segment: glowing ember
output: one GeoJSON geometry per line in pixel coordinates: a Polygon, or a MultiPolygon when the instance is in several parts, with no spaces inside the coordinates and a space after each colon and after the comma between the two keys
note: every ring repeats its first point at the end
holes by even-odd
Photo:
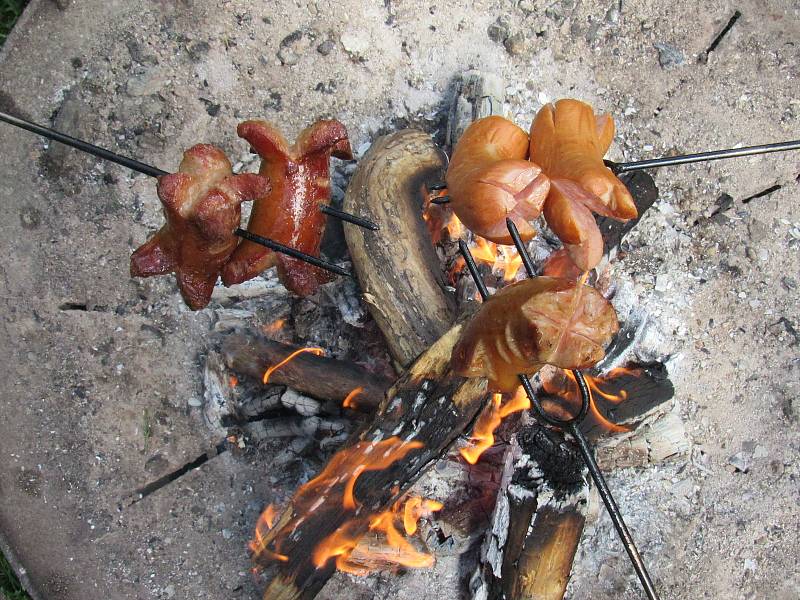
{"type": "Polygon", "coordinates": [[[417,530],[418,522],[421,518],[430,516],[434,512],[441,510],[444,506],[440,501],[424,499],[415,496],[408,499],[405,504],[403,514],[403,523],[406,534],[413,535],[417,530]]]}
{"type": "Polygon", "coordinates": [[[478,262],[494,266],[497,259],[497,246],[492,242],[490,242],[481,237],[476,236],[474,242],[474,246],[470,249],[474,259],[478,262]]]}
{"type": "Polygon", "coordinates": [[[337,569],[356,575],[365,575],[374,570],[400,567],[423,568],[431,566],[435,561],[433,556],[417,550],[399,529],[401,525],[409,536],[417,531],[417,523],[420,518],[429,516],[443,507],[441,503],[434,500],[424,500],[419,497],[412,497],[405,502],[398,500],[390,509],[367,518],[368,528],[373,535],[359,536],[355,524],[359,522],[363,524],[363,520],[350,521],[342,526],[316,547],[312,560],[318,568],[335,556],[337,569]]]}
{"type": "Polygon", "coordinates": [[[272,373],[289,362],[297,356],[303,353],[310,353],[319,356],[324,356],[324,349],[313,347],[307,347],[305,348],[301,348],[292,353],[287,357],[275,365],[269,367],[265,372],[263,376],[263,383],[267,384],[272,373]]]}
{"type": "Polygon", "coordinates": [[[343,401],[342,406],[345,408],[355,408],[356,404],[354,401],[355,398],[364,391],[363,387],[359,386],[350,391],[343,401]]]}
{"type": "Polygon", "coordinates": [[[475,464],[483,452],[494,444],[494,432],[501,423],[503,418],[513,413],[530,408],[530,401],[521,386],[516,392],[513,398],[501,405],[502,399],[502,394],[494,394],[490,403],[482,412],[475,424],[469,446],[460,449],[460,453],[469,464],[475,464]]]}
{"type": "MultiPolygon", "coordinates": [[[[624,389],[616,393],[608,392],[606,388],[611,381],[625,375],[637,377],[641,374],[641,369],[629,369],[621,367],[612,370],[600,377],[596,377],[589,375],[584,376],[590,391],[590,401],[589,416],[606,431],[617,433],[630,431],[630,427],[611,422],[601,413],[597,407],[595,398],[598,396],[613,404],[618,404],[627,399],[628,395],[624,389]]],[[[572,407],[577,408],[580,403],[580,395],[574,375],[570,370],[543,370],[542,377],[543,388],[546,392],[563,400],[572,407]]]]}
{"type": "Polygon", "coordinates": [[[255,533],[255,539],[249,542],[249,547],[252,552],[257,555],[265,555],[274,560],[284,562],[288,561],[288,557],[271,551],[266,548],[267,542],[265,538],[266,534],[271,530],[274,525],[277,512],[276,508],[270,503],[262,513],[256,526],[255,533]]]}
{"type": "Polygon", "coordinates": [[[460,238],[465,232],[465,227],[455,214],[453,213],[449,221],[445,226],[448,232],[449,236],[451,240],[456,240],[460,238]]]}
{"type": "Polygon", "coordinates": [[[229,378],[229,384],[232,388],[237,386],[238,384],[238,378],[234,375],[230,375],[229,378]]]}
{"type": "MultiPolygon", "coordinates": [[[[502,253],[503,275],[504,281],[509,282],[514,280],[522,264],[522,259],[517,252],[515,248],[508,246],[502,246],[501,255],[502,253]]],[[[497,263],[495,263],[495,267],[497,267],[497,263]]]]}
{"type": "Polygon", "coordinates": [[[284,326],[287,320],[282,318],[276,320],[269,324],[262,326],[262,330],[265,334],[269,335],[273,335],[279,332],[284,326]]]}

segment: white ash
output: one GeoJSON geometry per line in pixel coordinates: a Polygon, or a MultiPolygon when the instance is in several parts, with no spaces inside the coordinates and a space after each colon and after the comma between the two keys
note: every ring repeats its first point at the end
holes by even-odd
{"type": "Polygon", "coordinates": [[[321,402],[303,395],[290,388],[284,392],[280,398],[280,403],[287,408],[295,411],[302,416],[311,416],[318,415],[321,411],[321,402]]]}

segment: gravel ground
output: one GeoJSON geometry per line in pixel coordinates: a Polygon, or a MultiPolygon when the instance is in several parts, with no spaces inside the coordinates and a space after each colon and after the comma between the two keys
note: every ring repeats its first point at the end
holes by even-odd
{"type": "MultiPolygon", "coordinates": [[[[526,2],[273,2],[234,0],[33,0],[0,54],[0,107],[167,169],[176,167],[183,149],[199,141],[219,144],[246,170],[253,158],[234,134],[237,121],[258,116],[279,122],[290,137],[318,117],[336,117],[346,124],[359,155],[379,133],[413,124],[440,138],[454,77],[467,68],[496,71],[506,79],[509,115],[526,128],[542,103],[565,96],[579,97],[616,116],[618,133],[610,158],[625,159],[799,138],[800,2],[785,0],[726,2],[526,2]],[[706,52],[737,9],[741,15],[711,53],[706,52]]],[[[7,371],[0,427],[0,538],[36,598],[258,598],[244,546],[263,503],[286,496],[307,473],[298,465],[276,475],[265,454],[222,455],[138,503],[126,502],[132,490],[194,459],[213,441],[200,417],[201,369],[216,306],[195,314],[184,309],[170,278],[135,280],[128,278],[129,253],[162,223],[152,180],[0,126],[0,193],[8,209],[0,218],[0,358],[7,371]]],[[[628,239],[610,273],[630,288],[659,323],[661,353],[670,355],[677,405],[692,438],[692,453],[660,468],[617,473],[610,481],[664,597],[798,598],[798,526],[800,213],[797,152],[676,168],[656,172],[661,199],[628,239]]],[[[582,542],[570,590],[571,598],[637,598],[641,595],[607,518],[601,515],[582,542]]],[[[323,594],[330,598],[398,598],[435,583],[418,573],[387,582],[382,576],[354,582],[338,576],[323,594]]]]}

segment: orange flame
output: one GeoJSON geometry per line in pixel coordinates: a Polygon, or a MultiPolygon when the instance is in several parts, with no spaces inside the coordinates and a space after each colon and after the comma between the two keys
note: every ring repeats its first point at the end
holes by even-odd
{"type": "Polygon", "coordinates": [[[412,535],[417,529],[417,523],[420,518],[428,516],[444,506],[435,500],[424,500],[419,497],[412,497],[406,501],[404,507],[402,499],[395,502],[391,509],[368,517],[368,530],[374,533],[375,537],[360,536],[356,526],[364,521],[351,520],[340,527],[317,546],[312,557],[314,564],[319,568],[332,558],[336,557],[336,566],[338,570],[357,575],[365,575],[376,569],[398,566],[413,568],[423,568],[432,566],[435,561],[433,556],[417,550],[400,531],[399,527],[401,523],[407,534],[412,535]]]}
{"type": "Polygon", "coordinates": [[[354,401],[355,397],[362,393],[365,389],[363,387],[359,386],[350,391],[343,401],[342,406],[345,408],[355,408],[356,404],[354,401]]]}
{"type": "Polygon", "coordinates": [[[449,236],[451,240],[456,240],[462,236],[465,232],[465,228],[463,224],[457,216],[453,213],[450,219],[445,226],[448,232],[449,236]]]}
{"type": "Polygon", "coordinates": [[[234,375],[230,375],[229,378],[229,383],[230,387],[235,388],[238,384],[238,378],[234,375]]]}
{"type": "MultiPolygon", "coordinates": [[[[599,377],[584,375],[590,394],[589,415],[604,429],[609,432],[620,433],[630,431],[630,427],[614,423],[607,419],[599,410],[596,405],[595,396],[601,397],[612,404],[618,404],[628,398],[628,391],[622,390],[616,394],[605,390],[603,386],[620,376],[627,375],[637,377],[641,373],[641,369],[631,369],[620,367],[612,370],[603,376],[599,377]]],[[[568,402],[577,406],[579,402],[579,392],[575,377],[571,371],[565,370],[563,374],[566,378],[567,385],[560,384],[558,376],[542,377],[543,388],[546,392],[568,401],[568,402]]]]}
{"type": "MultiPolygon", "coordinates": [[[[504,246],[502,248],[503,279],[507,282],[514,280],[522,264],[522,259],[514,247],[504,246]]],[[[498,265],[495,262],[495,267],[498,265]]]]}
{"type": "Polygon", "coordinates": [[[277,333],[282,329],[286,322],[287,319],[281,318],[276,320],[269,324],[262,326],[262,330],[265,334],[269,335],[273,335],[277,333]]]}
{"type": "Polygon", "coordinates": [[[474,245],[471,249],[471,253],[476,261],[491,265],[494,265],[497,259],[497,246],[492,242],[487,241],[485,238],[475,236],[474,245]]]}
{"type": "MultiPolygon", "coordinates": [[[[251,546],[257,559],[263,558],[283,561],[288,560],[280,551],[282,542],[304,519],[324,505],[330,508],[332,500],[336,506],[340,501],[345,510],[355,511],[358,505],[354,490],[358,477],[365,472],[386,469],[398,460],[402,459],[411,451],[425,446],[420,441],[404,440],[394,436],[380,442],[361,441],[336,453],[318,476],[298,489],[291,502],[292,517],[281,523],[280,529],[270,531],[269,513],[262,516],[256,528],[256,538],[251,546]],[[266,547],[271,544],[272,550],[266,547]]],[[[355,547],[362,531],[369,526],[370,515],[360,517],[356,516],[342,525],[315,548],[312,559],[317,568],[323,566],[331,558],[336,558],[336,565],[346,571],[348,557],[355,547]]]]}
{"type": "Polygon", "coordinates": [[[255,540],[249,541],[249,548],[254,554],[261,555],[265,555],[274,560],[284,562],[288,561],[288,556],[271,551],[266,548],[267,543],[265,537],[267,532],[271,530],[274,525],[277,514],[276,508],[270,503],[262,513],[257,523],[255,531],[255,540]]]}
{"type": "Polygon", "coordinates": [[[406,534],[413,535],[417,530],[418,522],[421,518],[430,516],[432,513],[442,509],[444,505],[440,501],[426,499],[424,500],[420,497],[416,496],[408,499],[405,504],[403,514],[403,523],[406,534]]]}
{"type": "Polygon", "coordinates": [[[314,347],[308,347],[304,348],[301,348],[293,352],[287,357],[275,365],[271,366],[264,372],[262,383],[267,384],[272,373],[289,362],[297,356],[303,353],[310,353],[319,356],[323,356],[325,352],[323,349],[314,347]]]}
{"type": "Polygon", "coordinates": [[[494,394],[490,403],[482,412],[474,426],[471,438],[471,445],[460,449],[460,453],[469,464],[475,464],[483,452],[494,444],[494,431],[500,426],[502,419],[513,413],[530,408],[531,404],[523,389],[519,386],[513,398],[501,405],[502,394],[494,394]]]}

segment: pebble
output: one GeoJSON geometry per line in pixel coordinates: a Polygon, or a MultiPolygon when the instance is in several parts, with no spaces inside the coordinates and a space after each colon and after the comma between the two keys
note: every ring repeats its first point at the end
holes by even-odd
{"type": "Polygon", "coordinates": [[[370,46],[369,38],[360,32],[347,32],[341,35],[340,40],[344,49],[353,59],[362,59],[370,46]]]}
{"type": "Polygon", "coordinates": [[[747,453],[743,451],[740,451],[728,458],[728,463],[734,467],[737,472],[748,473],[752,457],[747,453]]]}
{"type": "Polygon", "coordinates": [[[332,52],[335,47],[333,40],[327,39],[317,46],[317,52],[324,56],[328,56],[332,52]]]}
{"type": "Polygon", "coordinates": [[[487,27],[487,36],[493,41],[497,43],[504,43],[511,33],[508,26],[500,17],[498,20],[487,27]]]}
{"type": "Polygon", "coordinates": [[[505,48],[509,55],[514,56],[518,56],[524,54],[526,47],[526,41],[525,36],[521,33],[517,33],[506,38],[503,42],[505,48]]]}
{"type": "Polygon", "coordinates": [[[192,407],[198,407],[202,406],[203,403],[201,399],[197,397],[193,397],[188,400],[188,405],[192,407]]]}
{"type": "Polygon", "coordinates": [[[658,59],[660,66],[664,69],[669,69],[681,65],[685,62],[685,58],[683,52],[675,46],[664,42],[657,42],[653,45],[658,51],[658,59]]]}
{"type": "Polygon", "coordinates": [[[175,586],[171,584],[166,586],[163,590],[164,593],[167,598],[171,598],[174,597],[175,593],[175,586]]]}
{"type": "Polygon", "coordinates": [[[223,529],[222,531],[222,535],[224,539],[228,540],[232,538],[233,536],[233,532],[229,529],[223,529]]]}

